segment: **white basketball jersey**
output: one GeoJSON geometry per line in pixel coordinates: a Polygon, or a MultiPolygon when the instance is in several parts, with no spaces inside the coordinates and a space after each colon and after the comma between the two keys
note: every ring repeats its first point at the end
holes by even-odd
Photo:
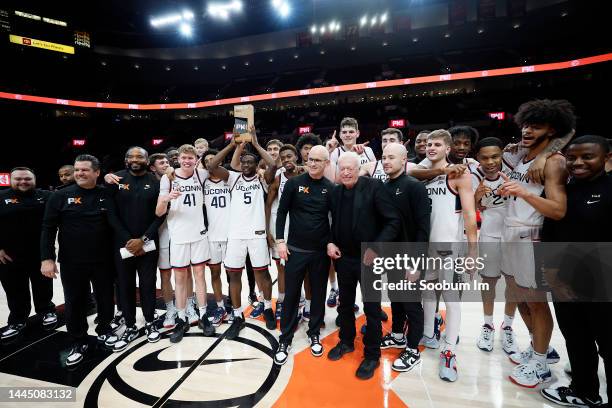
{"type": "MultiPolygon", "coordinates": [[[[175,199],[171,200],[167,218],[168,229],[171,242],[177,244],[196,242],[206,238],[206,228],[204,220],[204,214],[205,208],[202,182],[209,176],[206,170],[197,169],[191,177],[185,178],[180,177],[175,172],[175,178],[172,184],[172,189],[180,191],[181,195],[175,199]]],[[[160,182],[160,194],[168,194],[171,188],[170,180],[164,175],[160,182]]]]}
{"type": "Polygon", "coordinates": [[[277,170],[275,177],[280,176],[280,181],[278,193],[275,199],[272,204],[271,209],[271,214],[274,218],[277,213],[280,199],[280,198],[286,182],[288,179],[284,176],[285,170],[286,169],[282,168],[277,170]]]}
{"type": "MultiPolygon", "coordinates": [[[[467,157],[463,159],[461,164],[463,164],[467,166],[468,167],[468,171],[472,173],[476,171],[476,169],[479,165],[478,161],[472,158],[467,157]]],[[[432,169],[432,163],[427,157],[420,162],[419,161],[418,166],[428,169],[432,169]]]]}
{"type": "Polygon", "coordinates": [[[227,225],[230,215],[230,186],[228,182],[222,180],[214,181],[209,178],[205,180],[204,190],[205,202],[209,224],[208,231],[209,241],[220,242],[227,241],[227,225]]]}
{"type": "MultiPolygon", "coordinates": [[[[507,205],[508,197],[503,197],[498,193],[498,189],[504,182],[503,178],[499,175],[493,180],[486,178],[484,173],[479,166],[473,174],[472,182],[473,190],[476,191],[480,182],[484,179],[484,185],[490,188],[491,192],[484,195],[480,202],[475,205],[485,208],[481,212],[481,223],[480,234],[492,237],[500,238],[502,233],[507,210],[507,205]]],[[[502,172],[508,174],[513,170],[502,162],[502,172]]]]}
{"type": "MultiPolygon", "coordinates": [[[[359,156],[360,162],[359,167],[366,163],[376,161],[375,156],[372,149],[366,145],[363,152],[359,156]]],[[[330,156],[330,163],[336,164],[341,154],[347,150],[343,147],[345,146],[340,146],[334,150],[330,156]]]]}
{"type": "MultiPolygon", "coordinates": [[[[522,198],[516,197],[510,197],[508,203],[507,214],[505,224],[509,226],[518,226],[541,227],[543,224],[544,216],[522,198]]],[[[544,191],[544,185],[537,184],[530,180],[527,173],[532,163],[533,159],[527,162],[520,160],[516,166],[509,174],[510,179],[517,182],[529,192],[538,196],[542,195],[544,191]]]]}
{"type": "Polygon", "coordinates": [[[266,186],[262,183],[257,175],[250,178],[245,178],[242,173],[234,172],[230,172],[229,182],[231,199],[230,202],[230,212],[228,234],[228,239],[245,239],[266,238],[265,215],[265,194],[267,190],[266,186]]]}
{"type": "Polygon", "coordinates": [[[425,182],[426,189],[431,203],[431,213],[430,222],[431,226],[430,233],[430,242],[451,243],[464,241],[464,226],[460,198],[457,192],[450,187],[449,182],[446,175],[441,175],[425,182]]]}

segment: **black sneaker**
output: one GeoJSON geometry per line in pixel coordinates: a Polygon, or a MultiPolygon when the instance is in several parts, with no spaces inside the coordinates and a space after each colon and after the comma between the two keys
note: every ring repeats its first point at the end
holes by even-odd
{"type": "Polygon", "coordinates": [[[51,330],[52,329],[57,325],[58,319],[56,312],[48,312],[43,316],[42,323],[43,329],[47,330],[51,330]]]}
{"type": "Polygon", "coordinates": [[[346,343],[339,342],[335,347],[330,350],[328,354],[328,358],[333,361],[336,361],[342,358],[344,354],[349,353],[354,351],[354,346],[345,344],[346,343]]]}
{"type": "Polygon", "coordinates": [[[122,335],[119,339],[113,346],[113,352],[119,352],[125,350],[131,342],[137,338],[139,334],[138,329],[135,324],[134,326],[126,328],[122,335]]]}
{"type": "Polygon", "coordinates": [[[189,331],[190,326],[189,322],[177,317],[176,321],[176,325],[171,335],[170,336],[170,342],[172,343],[176,343],[180,342],[183,338],[184,334],[189,331]]]}
{"type": "Polygon", "coordinates": [[[276,365],[284,365],[288,359],[289,353],[291,350],[291,346],[290,344],[282,343],[283,342],[279,343],[279,344],[275,354],[273,360],[276,365]]]}
{"type": "Polygon", "coordinates": [[[380,347],[382,349],[395,348],[404,349],[406,346],[406,340],[405,336],[401,336],[403,337],[399,340],[394,337],[392,333],[387,333],[383,338],[382,336],[380,347]]]}
{"type": "Polygon", "coordinates": [[[267,329],[272,330],[276,329],[276,319],[273,311],[272,308],[269,308],[264,310],[263,314],[267,329]]]}
{"type": "Polygon", "coordinates": [[[151,323],[146,323],[145,328],[145,332],[147,337],[147,341],[151,343],[154,343],[160,340],[161,336],[161,335],[155,322],[149,322],[151,323]]]}
{"type": "Polygon", "coordinates": [[[321,343],[320,342],[319,335],[313,335],[309,336],[309,342],[310,346],[311,354],[316,357],[319,357],[323,355],[323,347],[321,343]]]}
{"type": "Polygon", "coordinates": [[[66,367],[68,368],[73,367],[77,365],[82,362],[89,348],[87,343],[82,344],[80,343],[74,345],[70,350],[68,355],[65,360],[66,367]]]}
{"type": "Polygon", "coordinates": [[[402,372],[406,372],[411,370],[415,367],[421,364],[421,360],[420,355],[418,349],[414,350],[410,349],[405,349],[393,363],[391,368],[395,371],[402,372]]]}
{"type": "Polygon", "coordinates": [[[13,338],[17,336],[22,332],[25,327],[25,324],[12,324],[7,327],[1,334],[0,336],[1,340],[8,340],[13,338]]]}
{"type": "Polygon", "coordinates": [[[115,315],[111,321],[110,324],[112,330],[116,330],[120,327],[125,324],[125,319],[122,315],[122,314],[118,312],[115,315]]]}
{"type": "Polygon", "coordinates": [[[198,325],[198,326],[203,332],[204,336],[209,337],[211,337],[215,335],[215,328],[210,320],[209,320],[207,315],[205,315],[199,320],[198,325]]]}
{"type": "Polygon", "coordinates": [[[596,400],[592,401],[587,398],[579,397],[570,387],[562,386],[563,387],[551,388],[544,388],[540,390],[543,397],[557,404],[565,406],[582,407],[598,407],[603,405],[602,399],[599,395],[596,400]]]}
{"type": "Polygon", "coordinates": [[[244,315],[240,315],[242,316],[234,316],[233,322],[230,326],[226,331],[226,338],[229,340],[233,340],[238,337],[239,334],[242,329],[246,326],[245,322],[244,315]]]}

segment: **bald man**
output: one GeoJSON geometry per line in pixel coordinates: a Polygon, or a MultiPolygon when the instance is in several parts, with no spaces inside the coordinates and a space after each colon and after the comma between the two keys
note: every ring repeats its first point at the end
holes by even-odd
{"type": "MultiPolygon", "coordinates": [[[[407,150],[403,145],[396,143],[390,143],[384,148],[381,162],[385,173],[388,178],[384,185],[395,206],[402,216],[403,236],[398,241],[424,244],[412,244],[406,248],[415,252],[412,256],[418,256],[425,251],[425,243],[429,242],[430,214],[431,210],[427,192],[424,185],[414,178],[405,174],[407,159],[407,150]]],[[[381,349],[394,348],[403,349],[392,365],[393,370],[401,372],[410,371],[421,363],[420,354],[418,350],[418,344],[422,336],[424,320],[420,292],[417,290],[400,293],[389,291],[392,311],[392,330],[381,339],[381,349]],[[407,321],[410,328],[406,336],[405,330],[407,321]]],[[[389,280],[398,282],[407,277],[411,281],[416,281],[420,276],[419,271],[388,271],[389,280]]]]}
{"type": "Polygon", "coordinates": [[[329,240],[330,230],[328,214],[331,209],[331,193],[334,187],[333,183],[324,176],[325,170],[329,163],[329,152],[324,146],[315,146],[309,151],[306,163],[307,172],[290,178],[285,185],[279,203],[276,222],[276,241],[279,257],[286,262],[285,271],[285,296],[281,316],[281,334],[279,338],[279,345],[274,357],[275,364],[282,365],[287,361],[294,332],[299,321],[297,314],[300,297],[300,292],[307,270],[312,290],[311,316],[307,333],[312,356],[319,357],[323,355],[323,347],[319,339],[320,327],[324,320],[326,288],[330,260],[327,255],[325,246],[329,240]],[[287,213],[290,218],[287,242],[283,240],[287,213]]]}
{"type": "Polygon", "coordinates": [[[367,327],[363,340],[365,348],[364,357],[355,375],[361,379],[371,378],[379,364],[381,333],[381,317],[380,292],[375,291],[371,282],[374,276],[371,268],[375,259],[381,251],[380,243],[396,241],[401,236],[402,220],[399,212],[393,204],[391,198],[380,180],[359,176],[359,157],[353,152],[344,152],[339,156],[337,180],[340,184],[334,187],[332,194],[332,235],[327,247],[328,255],[334,260],[338,277],[341,301],[338,307],[338,313],[340,317],[340,342],[328,354],[328,358],[333,361],[341,359],[345,353],[354,352],[354,341],[356,334],[353,306],[355,299],[357,283],[360,283],[364,295],[364,309],[367,327]],[[362,255],[361,247],[362,243],[369,244],[362,255]]]}

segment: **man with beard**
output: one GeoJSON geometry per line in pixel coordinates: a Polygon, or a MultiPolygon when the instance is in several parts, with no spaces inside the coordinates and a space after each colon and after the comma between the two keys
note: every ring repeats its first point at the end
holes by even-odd
{"type": "Polygon", "coordinates": [[[157,249],[145,251],[149,247],[155,247],[162,219],[154,215],[159,193],[159,183],[156,177],[148,171],[148,152],[140,147],[132,147],[126,152],[125,161],[127,169],[115,173],[121,179],[120,183],[107,185],[109,198],[115,202],[109,218],[115,234],[114,256],[117,269],[121,309],[125,319],[126,329],[113,345],[113,351],[123,351],[138,335],[136,324],[136,274],[138,274],[141,306],[146,323],[145,330],[148,342],[156,342],[161,338],[154,321],[155,305],[156,271],[158,256],[157,249]],[[124,257],[119,253],[123,247],[129,252],[130,257],[124,257]]]}
{"type": "Polygon", "coordinates": [[[179,168],[180,166],[178,159],[179,154],[177,148],[173,147],[171,147],[167,149],[165,153],[169,162],[170,166],[175,169],[179,168]]]}
{"type": "MultiPolygon", "coordinates": [[[[384,171],[382,159],[374,162],[368,162],[362,165],[360,171],[360,176],[369,176],[380,180],[384,182],[388,179],[388,174],[384,171]]],[[[393,143],[402,144],[403,134],[399,129],[391,128],[387,128],[381,132],[381,145],[383,152],[387,145],[393,143]]],[[[406,162],[404,171],[407,175],[410,169],[417,166],[413,163],[406,162]]]]}
{"type": "MultiPolygon", "coordinates": [[[[265,207],[266,217],[266,225],[268,226],[267,237],[272,257],[276,262],[278,274],[278,295],[275,314],[276,320],[280,320],[281,316],[282,307],[285,295],[285,268],[284,263],[279,256],[276,245],[276,224],[278,207],[286,182],[291,178],[302,173],[302,169],[297,167],[297,150],[291,145],[283,145],[278,153],[284,170],[278,174],[269,189],[265,207]]],[[[287,222],[283,236],[277,238],[283,240],[287,238],[289,227],[289,223],[287,222]]]]}
{"type": "Polygon", "coordinates": [[[74,183],[74,166],[70,165],[62,165],[58,171],[58,176],[61,184],[55,189],[61,189],[74,183]]]}
{"type": "Polygon", "coordinates": [[[11,172],[11,188],[0,192],[0,223],[2,230],[0,237],[0,280],[5,291],[9,310],[8,327],[1,333],[1,339],[6,340],[17,337],[24,328],[31,309],[30,282],[31,282],[33,299],[36,312],[42,316],[43,328],[52,329],[58,321],[52,301],[53,290],[53,280],[39,274],[40,238],[41,225],[46,203],[52,193],[36,188],[36,179],[32,170],[25,167],[16,167],[11,172]]]}

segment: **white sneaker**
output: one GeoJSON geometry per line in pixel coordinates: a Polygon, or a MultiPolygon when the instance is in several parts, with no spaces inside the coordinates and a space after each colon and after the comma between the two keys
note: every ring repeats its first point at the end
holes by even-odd
{"type": "Polygon", "coordinates": [[[88,344],[77,344],[73,346],[65,360],[66,367],[72,367],[80,363],[83,359],[89,348],[88,344]]]}
{"type": "Polygon", "coordinates": [[[502,337],[502,347],[505,353],[511,355],[519,352],[519,350],[515,340],[514,332],[511,326],[507,326],[505,327],[501,327],[502,337]]]}
{"type": "MultiPolygon", "coordinates": [[[[517,365],[526,364],[533,358],[533,348],[531,343],[528,348],[523,352],[511,354],[509,357],[510,361],[517,365]]],[[[546,364],[552,364],[557,363],[560,359],[560,357],[556,350],[553,347],[549,346],[547,352],[547,357],[546,364]]]]}
{"type": "Polygon", "coordinates": [[[322,356],[323,352],[323,347],[319,339],[319,335],[312,335],[309,337],[309,341],[311,352],[311,354],[316,357],[318,357],[322,356]]]}
{"type": "Polygon", "coordinates": [[[288,359],[289,354],[291,350],[291,345],[289,344],[283,343],[279,343],[279,345],[274,356],[273,362],[277,365],[284,365],[288,359]]]}
{"type": "Polygon", "coordinates": [[[477,341],[477,347],[482,350],[490,353],[493,349],[495,329],[487,324],[486,324],[481,327],[481,332],[479,337],[477,341]]]}
{"type": "Polygon", "coordinates": [[[188,304],[187,307],[186,313],[186,317],[190,325],[192,326],[196,325],[199,321],[200,319],[198,313],[194,307],[190,304],[188,304]]]}
{"type": "Polygon", "coordinates": [[[431,349],[438,349],[439,347],[439,341],[435,336],[430,338],[424,335],[420,341],[419,344],[431,349]]]}
{"type": "Polygon", "coordinates": [[[165,316],[164,322],[163,323],[163,327],[166,328],[170,329],[175,327],[176,323],[176,319],[178,314],[177,309],[173,306],[168,309],[167,310],[165,316]]]}
{"type": "Polygon", "coordinates": [[[538,384],[547,382],[552,379],[552,375],[548,365],[539,361],[533,359],[526,364],[521,364],[514,368],[509,378],[512,382],[523,387],[532,388],[536,387],[538,384]]]}
{"type": "Polygon", "coordinates": [[[450,382],[455,382],[458,377],[456,361],[456,355],[449,350],[441,352],[439,362],[439,375],[442,380],[450,382]]]}

